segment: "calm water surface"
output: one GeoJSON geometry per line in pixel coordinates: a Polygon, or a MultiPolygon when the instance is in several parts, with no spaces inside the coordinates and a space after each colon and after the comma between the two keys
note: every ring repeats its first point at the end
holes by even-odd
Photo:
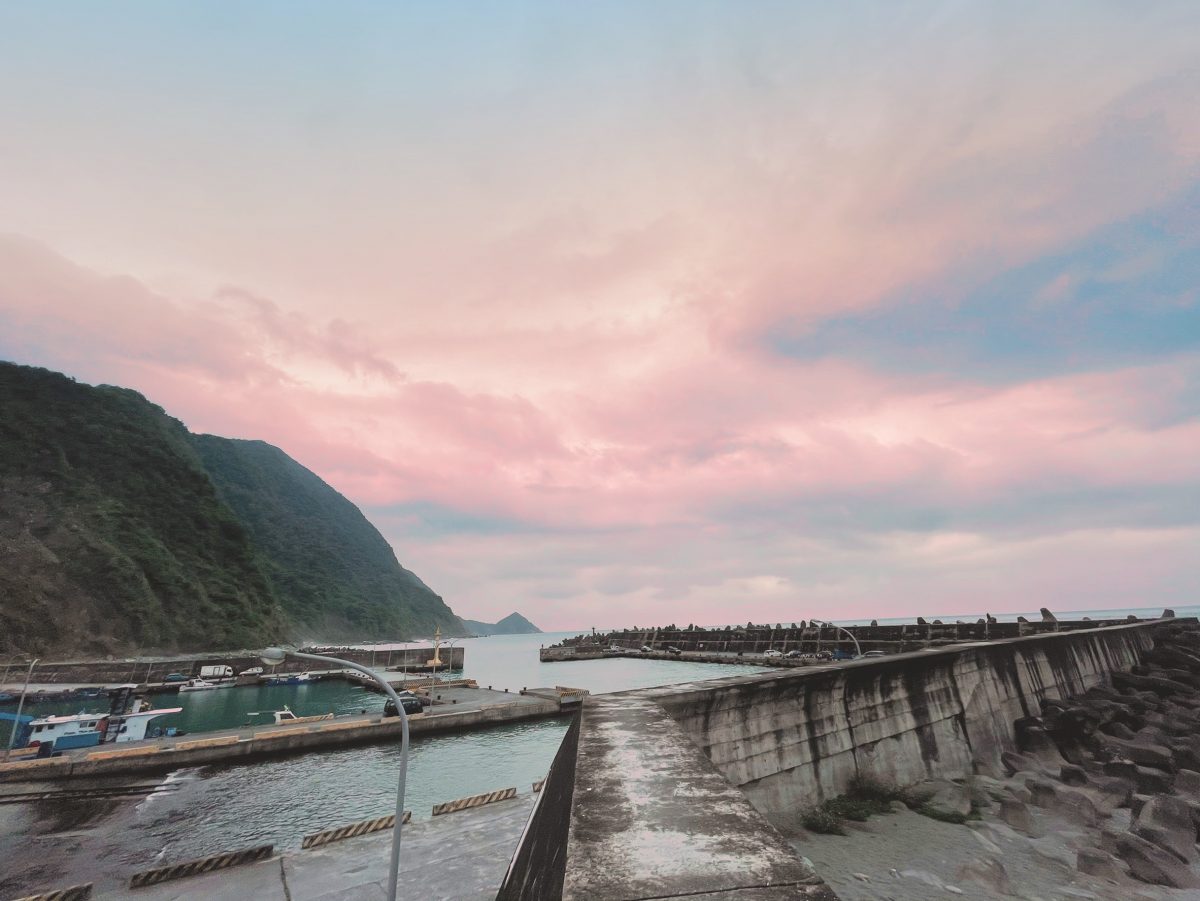
{"type": "MultiPolygon", "coordinates": [[[[55,797],[34,803],[0,805],[0,897],[43,884],[70,884],[72,874],[111,887],[136,868],[267,842],[283,848],[297,847],[304,833],[394,811],[399,746],[375,745],[303,755],[246,765],[179,770],[166,777],[115,780],[121,784],[138,783],[141,793],[133,798],[55,797]]],[[[545,775],[566,727],[566,720],[550,719],[463,733],[413,738],[405,805],[418,818],[428,817],[433,803],[514,785],[526,793],[533,781],[545,775]]],[[[537,649],[574,633],[468,639],[457,643],[466,649],[465,676],[501,690],[562,684],[599,693],[757,672],[760,667],[691,663],[631,658],[542,664],[537,649]]],[[[184,706],[184,712],[155,722],[194,732],[271,720],[250,712],[279,709],[285,702],[299,715],[380,710],[383,697],[337,680],[290,686],[262,686],[154,697],[155,706],[184,706]]],[[[39,704],[32,712],[39,714],[101,708],[102,702],[39,704]]],[[[91,783],[87,788],[112,788],[110,780],[91,783]]]]}

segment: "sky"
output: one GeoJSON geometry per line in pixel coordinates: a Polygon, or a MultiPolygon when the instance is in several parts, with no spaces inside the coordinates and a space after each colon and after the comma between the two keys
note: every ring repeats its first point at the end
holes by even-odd
{"type": "Polygon", "coordinates": [[[359,505],[410,567],[461,615],[489,621],[518,610],[544,629],[778,621],[1185,605],[1200,599],[1200,4],[1185,2],[939,3],[608,2],[562,3],[0,3],[0,358],[137,389],[197,431],[275,443],[359,505]]]}

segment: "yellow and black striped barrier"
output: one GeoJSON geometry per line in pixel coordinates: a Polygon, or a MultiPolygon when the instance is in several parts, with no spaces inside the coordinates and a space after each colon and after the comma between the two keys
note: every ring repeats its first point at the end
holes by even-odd
{"type": "MultiPolygon", "coordinates": [[[[367,820],[306,835],[302,841],[302,849],[318,847],[337,841],[393,828],[395,821],[395,814],[386,816],[367,820]]],[[[407,824],[411,819],[411,811],[405,811],[402,824],[407,824]]]]}
{"type": "Polygon", "coordinates": [[[466,809],[474,808],[516,797],[516,787],[511,787],[504,789],[434,805],[432,809],[432,815],[437,816],[466,809]]]}
{"type": "Polygon", "coordinates": [[[532,783],[532,791],[536,793],[540,792],[542,789],[546,780],[543,778],[532,783]]]}
{"type": "Polygon", "coordinates": [[[66,888],[23,897],[14,901],[85,901],[92,896],[93,883],[87,883],[66,888]]]}
{"type": "Polygon", "coordinates": [[[247,863],[256,862],[270,858],[273,853],[273,845],[263,845],[257,847],[214,855],[198,859],[135,873],[130,880],[130,888],[138,888],[157,884],[165,881],[198,875],[247,863]]]}

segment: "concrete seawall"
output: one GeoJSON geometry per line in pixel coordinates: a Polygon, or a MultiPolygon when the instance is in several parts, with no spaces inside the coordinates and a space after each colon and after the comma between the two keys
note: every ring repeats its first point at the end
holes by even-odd
{"type": "MultiPolygon", "coordinates": [[[[1070,697],[1109,680],[1113,672],[1131,669],[1152,646],[1155,621],[954,646],[847,663],[589,697],[581,714],[574,789],[562,803],[571,805],[563,878],[565,899],[629,899],[683,897],[717,891],[741,898],[833,897],[833,892],[797,857],[771,823],[783,825],[797,813],[845,790],[854,774],[872,774],[903,784],[1001,771],[1001,753],[1015,747],[1015,721],[1038,712],[1041,699],[1070,697]]],[[[559,859],[544,846],[537,850],[546,862],[559,859]]]]}
{"type": "Polygon", "coordinates": [[[905,784],[932,778],[956,778],[975,772],[1000,774],[1000,753],[1014,749],[1014,721],[1038,712],[1041,699],[1072,696],[1105,681],[1112,672],[1131,668],[1152,645],[1151,624],[1137,624],[933,650],[822,669],[733,679],[646,692],[675,719],[731,783],[742,788],[760,810],[775,811],[807,806],[844,791],[855,773],[873,773],[905,784]]]}

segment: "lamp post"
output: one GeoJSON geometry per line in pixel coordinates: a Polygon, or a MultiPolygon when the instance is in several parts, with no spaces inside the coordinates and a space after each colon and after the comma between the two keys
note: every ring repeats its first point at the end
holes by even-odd
{"type": "Polygon", "coordinates": [[[305,653],[295,650],[272,647],[260,652],[260,658],[265,665],[278,666],[289,656],[300,659],[331,664],[337,667],[351,669],[373,678],[395,704],[401,720],[401,755],[395,816],[386,901],[395,901],[397,894],[398,873],[401,842],[401,829],[404,816],[404,803],[409,744],[409,721],[402,702],[393,688],[386,679],[367,667],[338,658],[305,653]]]}
{"type": "MultiPolygon", "coordinates": [[[[454,638],[445,642],[444,645],[450,648],[451,653],[446,665],[448,672],[453,671],[453,652],[454,644],[462,638],[454,638]]],[[[437,669],[440,664],[440,649],[435,651],[435,664],[433,678],[435,689],[437,682],[437,669]]]]}
{"type": "Polygon", "coordinates": [[[856,657],[862,657],[861,649],[857,638],[847,629],[825,621],[810,619],[810,622],[815,623],[821,626],[830,626],[846,634],[853,642],[856,649],[856,657]]]}
{"type": "Polygon", "coordinates": [[[23,707],[34,667],[40,660],[35,658],[30,664],[20,698],[12,729],[7,746],[4,753],[4,761],[8,760],[15,741],[16,735],[20,721],[20,717],[23,711],[23,707]]]}

